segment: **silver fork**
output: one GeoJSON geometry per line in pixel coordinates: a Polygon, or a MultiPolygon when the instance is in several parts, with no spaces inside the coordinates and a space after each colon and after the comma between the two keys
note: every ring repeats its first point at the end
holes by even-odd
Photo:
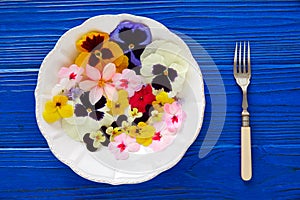
{"type": "Polygon", "coordinates": [[[238,43],[240,44],[236,43],[234,59],[234,66],[233,68],[234,76],[238,85],[239,85],[243,93],[243,97],[242,106],[243,109],[242,114],[241,140],[241,176],[244,181],[250,180],[252,176],[252,169],[251,146],[251,132],[249,116],[248,108],[247,93],[247,89],[249,85],[251,76],[250,50],[250,45],[248,41],[248,43],[244,42],[243,47],[241,42],[238,43]],[[246,53],[246,45],[247,47],[247,56],[246,53]],[[247,64],[246,61],[246,55],[247,57],[247,64]],[[242,58],[243,55],[243,60],[242,58]]]}

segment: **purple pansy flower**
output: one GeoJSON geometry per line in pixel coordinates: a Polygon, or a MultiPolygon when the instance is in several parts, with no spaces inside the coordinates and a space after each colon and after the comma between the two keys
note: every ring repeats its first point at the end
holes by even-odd
{"type": "Polygon", "coordinates": [[[119,45],[122,49],[124,53],[129,59],[129,64],[128,69],[132,69],[138,66],[141,66],[140,56],[143,52],[146,45],[150,44],[152,40],[152,38],[150,30],[146,25],[139,23],[128,21],[123,21],[111,32],[110,37],[111,40],[119,44],[119,45]]]}
{"type": "Polygon", "coordinates": [[[84,117],[88,116],[95,120],[99,121],[102,119],[103,119],[105,113],[102,111],[100,110],[105,106],[106,102],[106,99],[103,95],[101,98],[95,105],[92,104],[89,99],[89,92],[84,92],[80,97],[81,103],[83,104],[77,104],[76,103],[74,112],[77,117],[84,117]]]}

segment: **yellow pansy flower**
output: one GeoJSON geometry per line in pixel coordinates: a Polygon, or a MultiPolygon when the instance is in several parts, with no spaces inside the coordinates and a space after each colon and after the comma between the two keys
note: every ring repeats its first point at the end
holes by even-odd
{"type": "Polygon", "coordinates": [[[137,126],[130,126],[127,130],[128,134],[132,137],[136,138],[136,142],[144,146],[149,146],[152,142],[152,137],[154,136],[155,132],[156,131],[154,127],[143,122],[139,122],[137,126]]]}
{"type": "Polygon", "coordinates": [[[51,123],[52,123],[62,118],[67,118],[73,116],[74,110],[72,105],[67,104],[68,100],[69,99],[65,96],[61,95],[55,95],[52,100],[46,102],[45,107],[45,109],[43,113],[43,117],[46,122],[51,123]]]}
{"type": "Polygon", "coordinates": [[[109,136],[110,134],[110,141],[113,141],[114,137],[120,135],[122,132],[121,128],[117,127],[116,128],[110,127],[109,126],[106,130],[106,132],[109,136]]]}
{"type": "Polygon", "coordinates": [[[128,114],[129,117],[128,118],[129,121],[131,122],[135,120],[137,118],[139,118],[143,116],[143,113],[138,111],[138,109],[136,108],[131,109],[133,110],[129,109],[128,114]]]}
{"type": "Polygon", "coordinates": [[[127,91],[123,90],[119,90],[118,93],[118,100],[114,102],[115,101],[107,100],[107,106],[110,110],[110,112],[113,116],[120,115],[124,114],[125,110],[129,105],[128,99],[128,95],[127,91]]]}
{"type": "Polygon", "coordinates": [[[171,104],[175,101],[174,99],[169,97],[167,92],[163,91],[162,91],[158,93],[155,98],[156,98],[156,100],[152,102],[152,104],[155,110],[160,111],[158,112],[162,112],[164,111],[163,106],[167,103],[171,104]]]}
{"type": "Polygon", "coordinates": [[[150,121],[153,123],[162,121],[163,113],[156,110],[153,110],[151,113],[150,121]]]}
{"type": "Polygon", "coordinates": [[[101,142],[103,142],[107,139],[106,138],[100,130],[99,130],[95,132],[92,132],[90,135],[90,139],[91,137],[94,141],[93,142],[93,147],[95,148],[99,148],[101,146],[101,142]]]}

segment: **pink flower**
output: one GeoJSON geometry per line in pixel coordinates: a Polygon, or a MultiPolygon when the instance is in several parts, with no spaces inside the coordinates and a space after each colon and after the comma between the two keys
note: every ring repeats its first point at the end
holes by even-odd
{"type": "Polygon", "coordinates": [[[135,91],[139,91],[142,87],[143,86],[141,77],[137,75],[136,74],[133,70],[128,69],[124,69],[122,72],[122,74],[117,74],[113,77],[113,81],[116,86],[117,89],[122,89],[127,91],[129,97],[133,96],[135,91]]]}
{"type": "Polygon", "coordinates": [[[176,136],[171,132],[167,129],[167,127],[162,124],[164,123],[157,123],[153,125],[156,129],[156,133],[154,135],[152,139],[152,142],[150,146],[149,147],[155,152],[163,150],[167,147],[172,143],[176,136]]]}
{"type": "Polygon", "coordinates": [[[76,83],[78,83],[80,82],[82,78],[82,74],[84,71],[84,69],[74,64],[73,64],[69,67],[62,67],[58,73],[58,76],[60,79],[59,83],[54,87],[52,92],[54,96],[55,95],[59,94],[63,90],[69,90],[74,87],[75,87],[76,83]]]}
{"type": "Polygon", "coordinates": [[[115,156],[115,158],[119,160],[119,159],[124,160],[128,158],[129,156],[129,152],[135,152],[139,151],[140,147],[140,146],[136,141],[135,139],[124,133],[114,137],[114,141],[109,143],[108,148],[115,156]]]}
{"type": "Polygon", "coordinates": [[[163,119],[167,126],[167,129],[171,132],[176,132],[181,126],[183,121],[186,117],[186,115],[181,106],[178,102],[177,103],[176,101],[171,104],[168,103],[164,105],[164,109],[165,113],[164,114],[163,119]]]}
{"type": "Polygon", "coordinates": [[[118,98],[117,90],[112,82],[112,78],[113,78],[116,72],[116,68],[114,64],[112,63],[108,63],[104,68],[102,74],[97,68],[87,65],[86,68],[86,74],[89,80],[86,80],[79,83],[79,87],[83,90],[86,91],[90,91],[89,95],[89,99],[90,101],[93,105],[100,100],[103,95],[105,95],[109,100],[116,101],[118,98]]]}

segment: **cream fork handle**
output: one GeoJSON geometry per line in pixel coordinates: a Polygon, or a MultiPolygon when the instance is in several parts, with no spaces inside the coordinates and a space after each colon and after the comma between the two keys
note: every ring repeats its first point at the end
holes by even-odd
{"type": "Polygon", "coordinates": [[[244,181],[247,181],[251,179],[252,175],[252,167],[251,148],[251,128],[249,127],[241,127],[241,176],[244,181]]]}

